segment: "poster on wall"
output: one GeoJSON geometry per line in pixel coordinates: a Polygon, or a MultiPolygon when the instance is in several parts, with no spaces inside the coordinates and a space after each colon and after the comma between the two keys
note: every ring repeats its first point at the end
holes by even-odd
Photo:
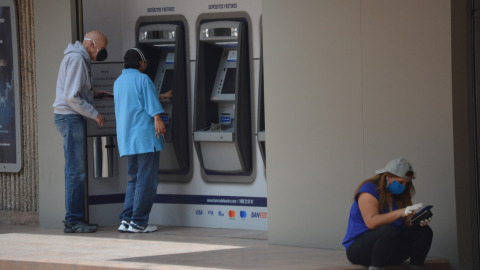
{"type": "Polygon", "coordinates": [[[18,77],[18,61],[16,23],[15,9],[13,1],[0,1],[0,172],[19,172],[22,166],[20,122],[21,118],[19,113],[20,109],[19,86],[18,77]]]}

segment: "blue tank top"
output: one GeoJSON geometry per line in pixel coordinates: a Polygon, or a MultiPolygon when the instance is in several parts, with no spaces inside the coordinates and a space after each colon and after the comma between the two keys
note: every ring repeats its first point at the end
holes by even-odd
{"type": "MultiPolygon", "coordinates": [[[[379,195],[375,183],[368,182],[363,184],[355,196],[355,200],[351,207],[349,218],[348,225],[345,237],[342,244],[346,249],[359,237],[365,233],[371,231],[366,225],[364,221],[359,208],[358,201],[359,194],[364,192],[373,195],[379,201],[379,195]]],[[[397,233],[400,234],[403,230],[405,228],[401,217],[394,222],[391,225],[397,229],[397,233]]],[[[392,205],[392,212],[398,209],[394,199],[392,205]]],[[[383,213],[387,213],[391,211],[387,206],[383,213]]]]}

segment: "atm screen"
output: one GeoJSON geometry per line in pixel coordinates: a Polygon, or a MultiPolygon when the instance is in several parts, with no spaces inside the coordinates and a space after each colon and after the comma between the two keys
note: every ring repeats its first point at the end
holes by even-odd
{"type": "Polygon", "coordinates": [[[164,75],[162,84],[161,89],[159,94],[163,94],[171,90],[172,90],[173,84],[173,69],[167,69],[169,70],[165,70],[165,74],[164,75]]]}
{"type": "Polygon", "coordinates": [[[236,72],[236,68],[227,68],[222,90],[221,94],[235,94],[235,88],[236,72]]]}

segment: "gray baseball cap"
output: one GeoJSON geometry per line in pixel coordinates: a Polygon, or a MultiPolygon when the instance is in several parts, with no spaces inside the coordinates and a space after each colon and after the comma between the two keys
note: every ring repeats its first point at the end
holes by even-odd
{"type": "Polygon", "coordinates": [[[411,180],[411,179],[415,177],[415,173],[409,161],[404,158],[398,158],[389,162],[385,168],[375,171],[376,174],[380,174],[382,173],[389,172],[399,177],[411,180]],[[413,177],[412,177],[405,175],[409,172],[413,172],[413,177]]]}

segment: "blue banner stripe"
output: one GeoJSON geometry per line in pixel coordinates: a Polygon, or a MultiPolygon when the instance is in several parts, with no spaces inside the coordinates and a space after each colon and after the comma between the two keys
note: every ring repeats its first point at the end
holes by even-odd
{"type": "MultiPolygon", "coordinates": [[[[157,194],[155,197],[154,203],[165,204],[180,204],[203,205],[217,205],[236,206],[259,207],[267,207],[267,198],[263,197],[223,196],[194,195],[185,195],[163,194],[157,194]]],[[[89,205],[99,205],[106,204],[123,203],[125,198],[125,194],[112,194],[110,195],[101,195],[89,196],[89,205]]]]}

